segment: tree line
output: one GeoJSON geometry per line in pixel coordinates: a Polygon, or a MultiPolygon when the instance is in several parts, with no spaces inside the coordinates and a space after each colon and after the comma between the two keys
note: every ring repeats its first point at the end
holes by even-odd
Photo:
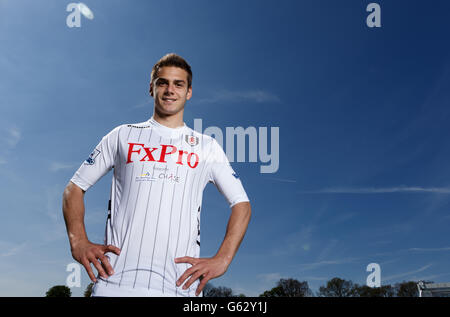
{"type": "MultiPolygon", "coordinates": [[[[416,281],[405,281],[391,285],[384,285],[374,288],[354,283],[350,280],[347,280],[336,277],[327,281],[325,285],[319,287],[318,292],[313,292],[309,287],[307,281],[300,281],[292,278],[280,279],[272,289],[264,291],[259,297],[418,297],[419,293],[416,281]]],[[[231,288],[222,286],[216,287],[212,284],[208,283],[203,290],[203,297],[247,297],[243,293],[235,294],[231,288]]],[[[55,285],[46,292],[46,297],[71,297],[71,290],[67,286],[61,285],[55,285]]],[[[84,297],[90,297],[92,291],[93,283],[89,283],[84,293],[84,297]]]]}

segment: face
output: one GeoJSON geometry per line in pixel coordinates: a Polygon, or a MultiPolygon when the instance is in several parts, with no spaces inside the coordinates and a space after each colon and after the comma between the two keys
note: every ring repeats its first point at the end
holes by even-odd
{"type": "Polygon", "coordinates": [[[159,70],[157,79],[150,84],[150,92],[155,100],[155,107],[161,114],[172,115],[177,113],[184,109],[184,103],[192,97],[192,87],[188,87],[188,74],[184,69],[176,67],[169,66],[167,67],[163,67],[159,70]]]}

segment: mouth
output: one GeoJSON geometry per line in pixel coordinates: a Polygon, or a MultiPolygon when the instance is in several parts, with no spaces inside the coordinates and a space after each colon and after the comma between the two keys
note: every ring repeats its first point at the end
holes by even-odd
{"type": "Polygon", "coordinates": [[[178,99],[166,97],[163,97],[162,100],[167,103],[172,103],[176,101],[178,99]]]}

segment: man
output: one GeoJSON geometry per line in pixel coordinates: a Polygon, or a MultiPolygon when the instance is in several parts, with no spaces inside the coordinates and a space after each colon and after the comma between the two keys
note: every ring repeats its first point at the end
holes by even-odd
{"type": "Polygon", "coordinates": [[[76,172],[65,189],[63,196],[63,212],[73,257],[84,266],[94,284],[92,296],[194,296],[199,296],[208,281],[225,273],[238,249],[246,231],[251,215],[251,205],[241,182],[230,165],[220,145],[212,137],[201,134],[187,127],[183,120],[184,104],[192,95],[192,73],[189,64],[177,54],[167,54],[156,63],[152,70],[149,92],[154,99],[154,114],[149,120],[140,123],[120,125],[104,136],[91,154],[76,172]],[[227,200],[232,211],[227,225],[225,237],[216,255],[210,258],[200,258],[200,217],[203,191],[208,182],[213,182],[227,200]],[[84,193],[112,168],[114,168],[106,228],[104,245],[89,242],[84,225],[84,193]],[[98,275],[96,279],[91,264],[95,265],[98,275]]]}

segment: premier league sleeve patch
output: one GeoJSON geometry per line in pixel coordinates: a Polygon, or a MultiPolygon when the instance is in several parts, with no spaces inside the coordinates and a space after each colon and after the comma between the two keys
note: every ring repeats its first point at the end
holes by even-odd
{"type": "Polygon", "coordinates": [[[95,163],[95,159],[100,153],[101,152],[97,149],[94,149],[94,150],[85,161],[85,165],[93,165],[95,163]]]}

